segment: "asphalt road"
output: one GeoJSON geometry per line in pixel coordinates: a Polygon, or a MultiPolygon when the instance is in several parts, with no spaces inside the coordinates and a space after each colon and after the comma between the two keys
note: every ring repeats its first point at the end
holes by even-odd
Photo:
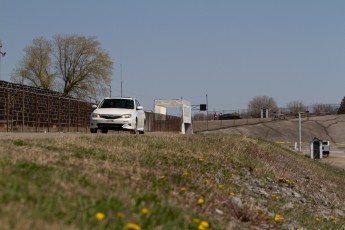
{"type": "MultiPolygon", "coordinates": [[[[330,165],[345,172],[345,153],[344,149],[338,148],[337,146],[333,146],[333,151],[331,148],[330,154],[328,157],[324,157],[321,159],[316,159],[314,160],[319,161],[330,165]]],[[[310,157],[310,150],[308,146],[307,146],[302,149],[302,154],[306,156],[310,157]]],[[[331,147],[332,149],[332,146],[331,147]]]]}
{"type": "Polygon", "coordinates": [[[345,171],[345,152],[343,151],[331,151],[330,154],[330,156],[321,160],[321,161],[331,165],[335,167],[344,171],[345,171]]]}

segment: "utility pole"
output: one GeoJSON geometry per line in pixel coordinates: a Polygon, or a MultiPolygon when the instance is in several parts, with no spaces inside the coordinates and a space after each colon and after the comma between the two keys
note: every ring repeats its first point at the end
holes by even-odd
{"type": "Polygon", "coordinates": [[[299,152],[303,152],[301,150],[302,137],[301,136],[301,112],[298,112],[299,116],[299,152]]]}
{"type": "Polygon", "coordinates": [[[206,114],[207,128],[207,132],[208,130],[208,96],[206,93],[206,114]]]}
{"type": "Polygon", "coordinates": [[[2,46],[2,43],[0,39],[0,80],[2,80],[1,75],[1,57],[4,57],[6,54],[6,52],[2,52],[1,50],[2,46]]]}
{"type": "Polygon", "coordinates": [[[122,79],[122,64],[120,64],[120,73],[121,83],[120,81],[121,87],[121,98],[122,96],[122,88],[123,84],[122,79]]]}

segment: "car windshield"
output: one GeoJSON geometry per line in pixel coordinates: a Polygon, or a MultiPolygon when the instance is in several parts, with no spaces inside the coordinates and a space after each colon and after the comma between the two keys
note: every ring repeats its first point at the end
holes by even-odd
{"type": "Polygon", "coordinates": [[[104,99],[102,103],[100,104],[99,108],[117,108],[130,109],[134,109],[134,101],[130,99],[104,99]]]}

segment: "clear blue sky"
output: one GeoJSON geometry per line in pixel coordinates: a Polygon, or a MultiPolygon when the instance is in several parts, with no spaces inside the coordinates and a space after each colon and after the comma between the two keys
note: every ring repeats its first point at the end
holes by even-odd
{"type": "Polygon", "coordinates": [[[280,107],[284,107],[289,101],[300,100],[307,105],[318,103],[327,103],[338,104],[345,95],[345,1],[339,0],[212,0],[107,0],[100,1],[88,0],[62,0],[58,1],[36,0],[2,0],[0,4],[0,39],[7,54],[1,61],[1,79],[9,81],[11,73],[22,58],[24,48],[30,44],[34,38],[41,36],[50,39],[56,34],[70,35],[76,34],[96,37],[103,49],[107,51],[114,62],[114,70],[112,88],[112,95],[120,95],[120,65],[122,65],[123,95],[137,97],[147,110],[153,109],[153,99],[175,99],[182,98],[188,100],[194,105],[205,103],[207,93],[210,110],[221,110],[244,109],[252,98],[259,95],[266,95],[274,98],[280,107]]]}

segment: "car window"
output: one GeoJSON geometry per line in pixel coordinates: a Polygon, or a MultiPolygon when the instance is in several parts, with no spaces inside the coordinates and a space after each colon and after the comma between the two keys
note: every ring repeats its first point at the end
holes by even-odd
{"type": "Polygon", "coordinates": [[[134,109],[134,101],[132,100],[126,100],[125,104],[125,108],[130,109],[134,109]]]}
{"type": "Polygon", "coordinates": [[[125,99],[105,99],[100,105],[99,107],[102,108],[119,108],[130,109],[134,109],[134,102],[133,100],[125,99]]]}

